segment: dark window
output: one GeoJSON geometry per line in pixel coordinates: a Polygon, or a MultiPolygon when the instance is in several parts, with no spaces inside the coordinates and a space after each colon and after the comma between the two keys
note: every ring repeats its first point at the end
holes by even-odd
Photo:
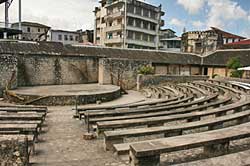
{"type": "Polygon", "coordinates": [[[130,13],[134,14],[134,6],[132,5],[128,5],[127,10],[128,13],[130,13]]]}
{"type": "Polygon", "coordinates": [[[156,19],[157,19],[156,16],[156,12],[152,11],[151,12],[151,18],[156,19]]]}
{"type": "Polygon", "coordinates": [[[133,32],[132,31],[128,31],[128,37],[129,39],[133,39],[133,32]]]}
{"type": "Polygon", "coordinates": [[[149,17],[149,10],[145,9],[143,11],[143,16],[145,17],[149,17]]]}
{"type": "Polygon", "coordinates": [[[67,41],[68,40],[68,36],[66,35],[64,35],[64,40],[67,41]]]}
{"type": "MultiPolygon", "coordinates": [[[[79,41],[79,37],[77,36],[75,36],[75,41],[79,41]]],[[[97,38],[97,40],[98,40],[98,39],[97,38]]]]}
{"type": "Polygon", "coordinates": [[[108,39],[112,39],[113,38],[113,34],[112,33],[108,33],[107,36],[108,39]]]}
{"type": "Polygon", "coordinates": [[[133,26],[134,26],[134,19],[130,17],[128,19],[128,25],[133,26]]]}
{"type": "Polygon", "coordinates": [[[142,9],[140,7],[136,7],[136,13],[137,15],[141,15],[142,13],[142,9]]]}
{"type": "Polygon", "coordinates": [[[156,28],[156,25],[154,24],[150,24],[150,30],[154,30],[155,32],[156,28]]]}
{"type": "Polygon", "coordinates": [[[40,28],[38,28],[38,32],[40,32],[40,28]]]}
{"type": "Polygon", "coordinates": [[[143,34],[143,39],[144,41],[148,41],[148,35],[147,34],[143,34]]]}
{"type": "Polygon", "coordinates": [[[137,40],[141,40],[141,33],[137,32],[135,34],[135,39],[137,40]]]}
{"type": "Polygon", "coordinates": [[[142,28],[141,27],[141,21],[137,19],[136,22],[136,27],[142,28]]]}
{"type": "Polygon", "coordinates": [[[31,31],[30,27],[27,27],[27,32],[30,32],[31,31]]]}
{"type": "Polygon", "coordinates": [[[73,41],[73,37],[74,36],[70,35],[70,41],[73,41]]]}
{"type": "Polygon", "coordinates": [[[148,29],[148,22],[144,21],[143,22],[143,27],[144,29],[148,29]]]}
{"type": "Polygon", "coordinates": [[[58,36],[58,40],[62,40],[62,35],[60,33],[58,36]]]}
{"type": "Polygon", "coordinates": [[[154,42],[155,38],[154,36],[150,35],[150,42],[154,42]]]}

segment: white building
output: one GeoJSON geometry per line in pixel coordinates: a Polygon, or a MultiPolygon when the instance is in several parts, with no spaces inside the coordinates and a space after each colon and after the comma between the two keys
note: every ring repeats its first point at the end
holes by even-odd
{"type": "Polygon", "coordinates": [[[64,45],[69,44],[78,44],[80,39],[80,33],[77,31],[73,31],[57,30],[53,30],[53,29],[48,32],[48,41],[59,42],[63,43],[64,45]]]}

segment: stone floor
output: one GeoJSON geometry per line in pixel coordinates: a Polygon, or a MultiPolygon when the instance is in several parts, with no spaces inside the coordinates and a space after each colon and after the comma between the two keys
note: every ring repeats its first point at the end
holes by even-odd
{"type": "Polygon", "coordinates": [[[86,141],[82,139],[82,134],[86,131],[82,123],[77,120],[72,118],[73,114],[70,107],[49,107],[49,113],[46,122],[45,132],[40,136],[41,141],[37,144],[36,151],[37,149],[37,154],[31,158],[32,165],[35,166],[98,166],[125,166],[125,163],[116,158],[112,153],[108,153],[104,151],[101,140],[86,141]]]}

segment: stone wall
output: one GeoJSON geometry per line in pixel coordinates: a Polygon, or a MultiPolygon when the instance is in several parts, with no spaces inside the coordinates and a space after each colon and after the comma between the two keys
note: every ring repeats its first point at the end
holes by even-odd
{"type": "Polygon", "coordinates": [[[13,136],[1,136],[0,141],[0,165],[3,166],[28,166],[29,160],[28,145],[28,141],[23,137],[21,137],[13,139],[13,136]]]}
{"type": "Polygon", "coordinates": [[[0,97],[4,96],[3,95],[3,91],[8,83],[11,79],[13,76],[13,81],[11,85],[11,88],[16,88],[17,84],[17,78],[16,80],[17,72],[17,60],[15,56],[6,54],[0,54],[0,97]]]}
{"type": "Polygon", "coordinates": [[[102,84],[112,84],[119,85],[118,79],[123,81],[122,85],[124,89],[131,89],[136,87],[136,82],[137,78],[138,70],[141,66],[148,65],[153,65],[149,62],[145,61],[141,61],[124,59],[110,59],[106,58],[108,59],[100,59],[99,62],[99,83],[102,84]]]}
{"type": "Polygon", "coordinates": [[[162,83],[169,82],[179,82],[177,83],[184,82],[198,80],[205,80],[209,78],[208,76],[187,76],[163,75],[143,75],[139,74],[137,77],[137,90],[139,90],[144,87],[147,86],[154,85],[158,85],[162,83]]]}
{"type": "Polygon", "coordinates": [[[35,55],[23,55],[18,57],[18,86],[27,86],[48,85],[52,85],[73,84],[94,83],[98,83],[98,59],[94,57],[78,56],[69,56],[35,55]]]}

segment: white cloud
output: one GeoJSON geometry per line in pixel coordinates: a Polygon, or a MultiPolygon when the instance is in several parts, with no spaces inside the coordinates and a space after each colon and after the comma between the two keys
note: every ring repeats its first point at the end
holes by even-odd
{"type": "Polygon", "coordinates": [[[169,24],[177,27],[184,27],[185,25],[184,21],[180,20],[176,18],[174,18],[170,20],[169,24]]]}
{"type": "Polygon", "coordinates": [[[204,7],[206,0],[178,0],[177,3],[183,6],[185,10],[187,10],[189,14],[196,14],[204,7]]]}
{"type": "Polygon", "coordinates": [[[192,21],[193,28],[194,27],[198,29],[202,28],[205,24],[199,20],[197,21],[192,21]]]}
{"type": "Polygon", "coordinates": [[[246,19],[248,16],[247,12],[239,6],[240,5],[236,2],[231,1],[233,0],[207,0],[208,5],[210,9],[208,14],[207,27],[214,26],[223,28],[224,27],[231,22],[234,21],[241,19],[246,20],[246,19]]]}
{"type": "MultiPolygon", "coordinates": [[[[94,12],[93,14],[94,7],[99,5],[97,0],[76,0],[72,1],[66,0],[36,0],[34,3],[34,0],[26,0],[22,2],[22,15],[23,21],[34,21],[49,25],[50,26],[55,29],[63,29],[70,30],[85,29],[94,28],[94,12]]],[[[15,23],[18,19],[18,1],[13,1],[13,4],[10,9],[10,21],[15,23]]],[[[4,5],[0,5],[0,22],[4,20],[4,5]]]]}

